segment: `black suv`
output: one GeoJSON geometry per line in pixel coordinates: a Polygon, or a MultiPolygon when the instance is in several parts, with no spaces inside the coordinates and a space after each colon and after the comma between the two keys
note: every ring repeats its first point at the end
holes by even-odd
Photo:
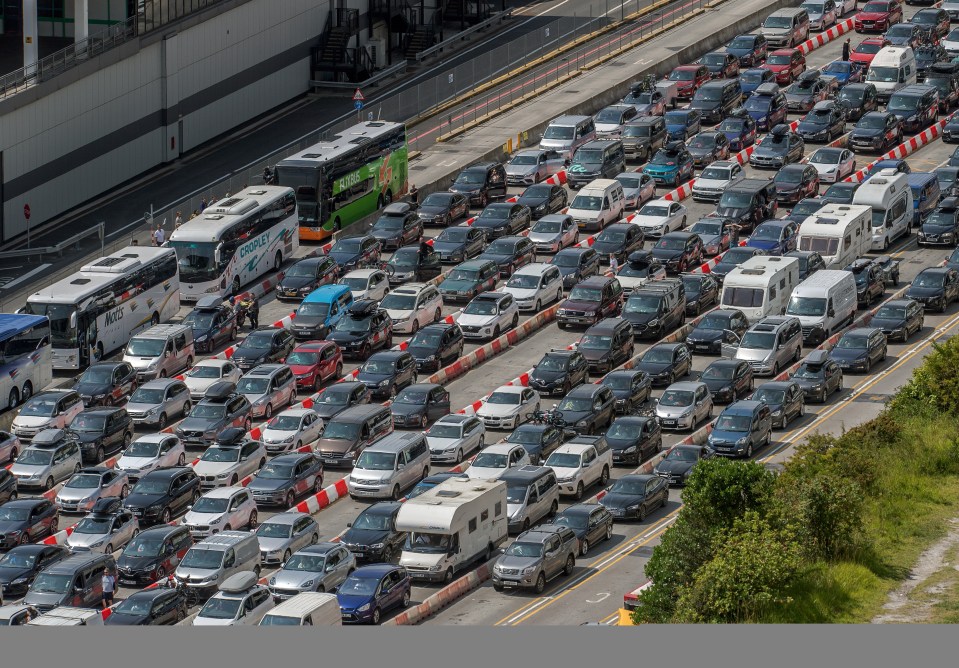
{"type": "Polygon", "coordinates": [[[664,235],[657,241],[652,250],[653,256],[664,264],[668,273],[677,273],[684,272],[697,266],[702,262],[704,247],[701,239],[698,234],[680,231],[674,231],[664,235]]]}
{"type": "Polygon", "coordinates": [[[577,350],[583,354],[589,365],[590,373],[605,373],[610,371],[631,358],[634,351],[634,337],[632,325],[626,320],[622,318],[607,318],[588,328],[577,344],[577,350]]]}
{"type": "Polygon", "coordinates": [[[360,367],[356,379],[367,384],[371,389],[373,398],[392,398],[401,390],[407,386],[417,382],[416,361],[408,351],[398,351],[388,350],[375,353],[360,367]]]}
{"type": "Polygon", "coordinates": [[[686,314],[690,316],[698,316],[709,307],[718,305],[719,299],[719,282],[709,274],[701,273],[685,273],[680,276],[685,289],[686,301],[686,314]]]}
{"type": "Polygon", "coordinates": [[[754,376],[752,368],[747,361],[734,359],[719,359],[708,365],[699,378],[708,388],[715,403],[731,403],[747,395],[753,390],[754,382],[754,376]]]}
{"type": "Polygon", "coordinates": [[[395,555],[401,550],[407,534],[396,529],[396,519],[402,503],[394,501],[382,501],[366,507],[355,520],[347,525],[348,529],[341,537],[341,543],[354,554],[357,559],[377,563],[389,563],[395,555]]]}
{"type": "Polygon", "coordinates": [[[526,205],[507,202],[488,204],[476,218],[472,226],[485,232],[489,240],[497,239],[505,236],[516,235],[530,226],[531,220],[531,211],[526,205]]]}
{"type": "Polygon", "coordinates": [[[939,111],[939,93],[936,87],[923,84],[914,84],[903,87],[892,94],[886,109],[900,118],[904,132],[912,134],[918,132],[931,124],[937,119],[939,111]]]}
{"type": "Polygon", "coordinates": [[[124,399],[129,397],[137,387],[136,370],[127,362],[101,362],[90,365],[76,380],[72,388],[80,395],[85,407],[106,406],[122,403],[124,399]]]}
{"type": "Polygon", "coordinates": [[[805,147],[805,142],[799,134],[791,130],[789,125],[779,124],[774,127],[771,132],[763,138],[749,158],[749,164],[755,168],[763,168],[778,169],[788,164],[798,162],[803,158],[805,147]]]}
{"type": "Polygon", "coordinates": [[[11,601],[24,596],[38,573],[47,567],[60,561],[70,554],[70,550],[65,546],[59,545],[25,544],[14,547],[0,560],[0,589],[4,598],[11,601]]]}
{"type": "Polygon", "coordinates": [[[771,179],[745,179],[728,186],[723,192],[716,207],[715,216],[727,219],[727,221],[740,225],[740,238],[744,237],[752,230],[755,225],[764,220],[775,217],[778,209],[775,185],[771,179]]]}
{"type": "Polygon", "coordinates": [[[393,345],[393,329],[392,320],[385,309],[380,308],[376,300],[364,299],[352,303],[345,314],[337,323],[325,339],[335,342],[346,356],[367,360],[375,349],[381,348],[388,349],[393,345]]]}
{"type": "Polygon", "coordinates": [[[589,383],[574,387],[559,403],[556,408],[562,415],[562,419],[573,429],[581,434],[600,434],[613,422],[614,414],[615,398],[611,389],[604,385],[589,383]]]}
{"type": "Polygon", "coordinates": [[[244,373],[261,364],[272,363],[282,363],[295,346],[296,342],[292,334],[286,328],[275,328],[271,326],[262,326],[252,332],[237,346],[231,359],[244,373]]]}
{"type": "Polygon", "coordinates": [[[588,363],[582,353],[574,350],[558,349],[545,353],[530,373],[528,386],[536,390],[542,395],[548,396],[553,394],[562,396],[568,393],[574,387],[586,382],[588,378],[588,363]]]}
{"type": "Polygon", "coordinates": [[[928,267],[918,274],[906,292],[905,297],[921,303],[926,310],[936,310],[943,314],[950,304],[959,300],[959,271],[948,267],[928,267]]]}
{"type": "Polygon", "coordinates": [[[371,234],[381,243],[381,248],[385,250],[398,248],[418,242],[424,233],[424,224],[411,205],[406,202],[395,202],[385,207],[371,230],[371,234]]]}
{"type": "Polygon", "coordinates": [[[191,466],[159,469],[149,472],[139,480],[124,501],[124,507],[130,510],[138,519],[140,526],[159,524],[169,524],[173,518],[183,512],[201,496],[199,478],[191,466]]]}
{"type": "Polygon", "coordinates": [[[928,245],[945,245],[956,247],[959,242],[959,197],[947,197],[941,201],[939,205],[922,223],[918,235],[917,241],[919,246],[928,245]]]}
{"type": "Polygon", "coordinates": [[[651,457],[661,450],[663,445],[661,424],[654,416],[636,416],[628,415],[616,418],[610,426],[605,435],[612,451],[614,464],[624,464],[637,465],[651,457]]]}
{"type": "MultiPolygon", "coordinates": [[[[831,392],[843,390],[843,372],[839,365],[829,357],[829,352],[825,350],[813,350],[802,362],[800,366],[792,376],[792,380],[801,387],[806,401],[817,401],[824,404],[831,392]]],[[[763,388],[765,384],[759,388],[763,388]]]]}
{"type": "Polygon", "coordinates": [[[68,427],[69,431],[76,434],[84,463],[98,464],[104,461],[106,455],[125,449],[132,442],[133,432],[133,423],[125,408],[93,408],[83,410],[75,416],[68,427]]]}
{"type": "Polygon", "coordinates": [[[616,277],[594,276],[578,283],[571,290],[566,300],[562,302],[557,312],[557,319],[560,329],[573,325],[594,325],[606,317],[619,315],[623,305],[623,288],[616,277]]]}
{"type": "Polygon", "coordinates": [[[381,243],[370,234],[363,237],[355,237],[343,238],[335,242],[327,255],[336,261],[341,276],[350,271],[374,266],[379,262],[381,251],[381,243]]]}
{"type": "Polygon", "coordinates": [[[859,258],[844,268],[844,270],[852,272],[855,277],[857,292],[857,300],[859,308],[868,308],[877,299],[881,299],[885,289],[884,275],[881,266],[871,259],[867,258],[859,258]]]}
{"type": "Polygon", "coordinates": [[[145,585],[162,580],[169,574],[173,573],[188,550],[194,543],[189,527],[181,525],[162,525],[139,533],[124,549],[121,555],[117,560],[118,582],[123,585],[145,585]]]}
{"type": "Polygon", "coordinates": [[[440,322],[428,325],[419,330],[408,342],[407,350],[415,358],[417,371],[435,372],[462,357],[464,346],[464,337],[461,329],[457,323],[440,322]]]}
{"type": "Polygon", "coordinates": [[[301,300],[318,287],[335,282],[339,275],[339,268],[334,258],[324,255],[313,257],[305,258],[298,261],[286,270],[283,276],[276,284],[275,293],[277,300],[292,299],[301,300]]]}
{"type": "Polygon", "coordinates": [[[569,290],[580,281],[588,277],[599,273],[601,260],[596,250],[589,248],[572,247],[561,250],[552,257],[549,262],[559,268],[563,278],[563,288],[569,290]]]}
{"type": "Polygon", "coordinates": [[[654,386],[667,386],[689,374],[692,368],[692,355],[686,343],[661,343],[648,348],[634,368],[648,373],[654,386]]]}
{"type": "Polygon", "coordinates": [[[625,369],[607,373],[600,382],[611,389],[615,398],[615,409],[618,414],[630,414],[634,412],[651,397],[651,379],[647,373],[633,369],[625,369]]]}
{"type": "Polygon", "coordinates": [[[506,170],[503,164],[498,162],[488,162],[474,165],[466,168],[454,179],[449,189],[452,192],[467,195],[470,205],[485,207],[489,201],[505,197],[507,192],[506,170]]]}

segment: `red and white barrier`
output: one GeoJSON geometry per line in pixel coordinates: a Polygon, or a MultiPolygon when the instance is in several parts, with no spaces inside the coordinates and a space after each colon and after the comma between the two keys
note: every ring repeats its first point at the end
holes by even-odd
{"type": "Polygon", "coordinates": [[[835,25],[800,44],[798,48],[804,55],[808,55],[809,53],[846,33],[850,32],[854,30],[854,19],[850,18],[841,21],[837,21],[835,25]]]}
{"type": "Polygon", "coordinates": [[[942,130],[948,122],[948,118],[939,121],[918,134],[910,138],[874,160],[843,180],[848,182],[852,181],[861,182],[872,167],[879,161],[889,159],[902,159],[940,137],[942,130]]]}

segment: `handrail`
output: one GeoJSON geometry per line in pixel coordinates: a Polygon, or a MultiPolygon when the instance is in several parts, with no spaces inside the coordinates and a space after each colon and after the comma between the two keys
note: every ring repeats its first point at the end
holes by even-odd
{"type": "Polygon", "coordinates": [[[102,252],[105,236],[105,222],[101,222],[96,225],[59,242],[53,246],[37,247],[0,252],[0,259],[19,257],[27,257],[38,255],[57,253],[61,254],[69,246],[77,244],[83,239],[94,234],[98,235],[101,241],[101,252],[102,252]]]}
{"type": "Polygon", "coordinates": [[[510,8],[504,11],[498,12],[487,19],[468,28],[443,41],[416,54],[415,58],[418,63],[428,56],[445,48],[452,46],[452,44],[499,21],[505,20],[511,16],[513,10],[510,8]]]}
{"type": "Polygon", "coordinates": [[[359,87],[372,85],[408,67],[408,60],[403,60],[386,69],[380,71],[376,74],[362,82],[346,82],[326,81],[310,80],[311,87],[319,87],[351,90],[359,87]]]}

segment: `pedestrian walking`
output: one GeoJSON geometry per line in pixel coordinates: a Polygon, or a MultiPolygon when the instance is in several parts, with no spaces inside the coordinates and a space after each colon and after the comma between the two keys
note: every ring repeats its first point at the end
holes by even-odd
{"type": "Polygon", "coordinates": [[[156,229],[153,234],[153,238],[154,246],[162,246],[165,240],[165,233],[161,223],[158,223],[156,229]]]}
{"type": "Polygon", "coordinates": [[[138,240],[135,238],[133,238],[131,244],[133,246],[138,246],[138,240]]]}
{"type": "Polygon", "coordinates": [[[179,229],[183,222],[181,210],[176,212],[175,223],[175,229],[179,229]]]}
{"type": "Polygon", "coordinates": [[[199,212],[200,213],[202,213],[207,207],[207,202],[205,198],[201,200],[199,212]]]}
{"type": "Polygon", "coordinates": [[[414,183],[413,185],[412,183],[409,193],[411,201],[413,205],[418,205],[418,190],[414,183]]]}
{"type": "Polygon", "coordinates": [[[847,38],[843,44],[842,51],[842,61],[850,61],[850,52],[851,48],[850,43],[850,38],[847,38]]]}
{"type": "Polygon", "coordinates": [[[109,608],[113,604],[116,584],[116,578],[112,568],[105,570],[101,578],[102,592],[102,605],[103,609],[109,608]]]}
{"type": "Polygon", "coordinates": [[[616,254],[610,254],[609,265],[610,263],[610,269],[613,274],[617,274],[619,266],[618,261],[616,254]]]}
{"type": "Polygon", "coordinates": [[[258,322],[259,304],[254,294],[252,298],[248,307],[248,316],[250,320],[251,329],[258,329],[258,322]]]}

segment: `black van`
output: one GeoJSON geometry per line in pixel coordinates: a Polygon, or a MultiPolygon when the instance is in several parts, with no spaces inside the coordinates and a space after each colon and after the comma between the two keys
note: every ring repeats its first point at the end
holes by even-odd
{"type": "Polygon", "coordinates": [[[673,278],[649,282],[631,293],[623,311],[623,317],[630,322],[635,337],[657,340],[673,329],[681,325],[685,321],[686,300],[684,284],[681,279],[673,278]]]}
{"type": "Polygon", "coordinates": [[[115,571],[116,565],[113,555],[88,552],[81,552],[70,556],[44,569],[38,574],[23,600],[24,604],[34,606],[42,612],[47,612],[56,607],[62,606],[88,608],[99,607],[102,601],[102,584],[101,579],[105,570],[115,571]]]}
{"type": "Polygon", "coordinates": [[[695,93],[688,108],[700,111],[705,122],[712,123],[719,123],[734,109],[742,103],[743,97],[742,90],[738,79],[723,79],[710,81],[702,85],[695,93]]]}
{"type": "Polygon", "coordinates": [[[625,155],[622,141],[615,139],[596,139],[585,144],[578,148],[567,171],[567,182],[570,188],[578,189],[597,179],[611,179],[625,170],[625,155]]]}
{"type": "Polygon", "coordinates": [[[913,84],[904,87],[893,93],[888,104],[887,109],[901,119],[903,130],[909,134],[916,133],[930,125],[937,119],[940,105],[939,92],[935,86],[922,84],[913,84]]]}

